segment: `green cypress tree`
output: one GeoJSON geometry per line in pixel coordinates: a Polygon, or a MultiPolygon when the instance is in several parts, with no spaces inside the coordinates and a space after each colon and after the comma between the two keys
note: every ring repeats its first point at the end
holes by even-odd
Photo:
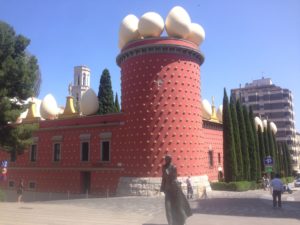
{"type": "Polygon", "coordinates": [[[268,128],[264,127],[263,136],[264,141],[265,151],[266,156],[271,156],[269,144],[269,142],[267,129],[268,128]]]}
{"type": "Polygon", "coordinates": [[[263,171],[265,170],[264,165],[264,160],[266,156],[264,144],[264,142],[262,130],[260,126],[258,126],[258,133],[259,149],[260,156],[261,170],[263,171]]]}
{"type": "Polygon", "coordinates": [[[285,143],[281,142],[282,158],[283,158],[282,162],[283,160],[283,165],[284,175],[285,177],[288,176],[288,164],[286,151],[286,147],[285,143]]]}
{"type": "Polygon", "coordinates": [[[282,153],[281,144],[278,142],[276,142],[277,148],[277,157],[279,164],[279,168],[278,172],[283,176],[284,175],[283,160],[282,153]]]}
{"type": "Polygon", "coordinates": [[[248,144],[246,128],[245,121],[243,113],[242,106],[239,100],[237,100],[236,105],[237,116],[239,123],[240,138],[241,142],[241,146],[243,161],[243,179],[245,180],[249,180],[250,178],[250,162],[248,148],[248,144]]]}
{"type": "Polygon", "coordinates": [[[239,127],[237,116],[235,100],[234,99],[232,95],[230,98],[230,109],[232,120],[233,129],[235,145],[236,158],[237,164],[237,170],[238,174],[237,175],[237,179],[238,181],[243,180],[243,175],[244,177],[243,170],[243,164],[242,153],[240,136],[239,127]]]}
{"type": "Polygon", "coordinates": [[[111,81],[110,74],[108,70],[109,69],[104,69],[101,76],[100,82],[98,95],[99,105],[99,109],[98,113],[100,114],[104,114],[111,113],[115,112],[115,108],[113,94],[111,81]]]}
{"type": "Polygon", "coordinates": [[[229,104],[228,98],[225,87],[224,89],[223,106],[223,141],[224,161],[223,159],[224,165],[224,173],[225,181],[227,182],[236,181],[237,177],[237,166],[235,150],[234,138],[232,122],[229,104]]]}
{"type": "Polygon", "coordinates": [[[259,148],[258,137],[255,125],[254,116],[252,108],[250,106],[249,113],[249,117],[251,125],[254,138],[254,153],[256,156],[256,167],[257,172],[256,176],[256,180],[260,180],[262,176],[261,171],[261,161],[259,152],[259,148]]]}
{"type": "Polygon", "coordinates": [[[247,134],[248,146],[249,155],[250,163],[250,180],[252,181],[256,181],[257,177],[257,158],[255,148],[255,144],[253,132],[250,119],[249,116],[249,114],[246,106],[243,106],[243,113],[245,121],[247,134]]]}
{"type": "Polygon", "coordinates": [[[272,132],[271,131],[272,137],[272,141],[274,145],[274,154],[275,162],[274,166],[275,164],[275,169],[276,173],[280,174],[280,161],[278,153],[278,146],[276,141],[275,134],[272,132]]]}
{"type": "Polygon", "coordinates": [[[287,176],[292,176],[292,161],[290,151],[288,146],[286,142],[284,143],[285,149],[286,158],[287,166],[287,176]]]}
{"type": "Polygon", "coordinates": [[[268,121],[267,128],[268,139],[269,147],[269,151],[271,158],[272,156],[273,162],[273,170],[276,174],[278,172],[277,169],[277,165],[276,167],[277,161],[275,151],[275,144],[273,138],[273,133],[270,126],[270,124],[268,121]]]}
{"type": "Polygon", "coordinates": [[[120,112],[120,107],[118,98],[118,94],[116,92],[114,104],[115,106],[115,112],[120,112]]]}

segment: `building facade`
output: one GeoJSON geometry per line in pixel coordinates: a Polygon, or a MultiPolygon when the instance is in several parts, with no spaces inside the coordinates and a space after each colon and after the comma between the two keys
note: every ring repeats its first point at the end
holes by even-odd
{"type": "Polygon", "coordinates": [[[291,151],[293,162],[295,169],[299,169],[298,164],[296,144],[296,135],[294,113],[293,100],[293,96],[290,90],[277,86],[273,84],[270,78],[263,78],[261,79],[255,80],[251,83],[247,83],[245,87],[241,87],[236,89],[232,89],[231,93],[236,99],[240,99],[241,103],[246,105],[252,108],[255,116],[258,116],[269,121],[273,121],[276,125],[278,130],[276,134],[276,140],[287,143],[291,151]]]}
{"type": "MultiPolygon", "coordinates": [[[[217,180],[219,174],[223,167],[223,145],[222,124],[217,121],[204,120],[202,116],[200,72],[200,66],[204,60],[196,45],[188,41],[172,38],[152,38],[130,42],[117,57],[117,63],[121,69],[122,112],[113,114],[88,116],[76,115],[54,120],[39,121],[39,129],[34,135],[34,144],[24,154],[19,156],[15,162],[9,162],[8,182],[0,184],[8,188],[14,188],[19,179],[24,178],[26,188],[35,191],[48,192],[62,192],[81,193],[87,191],[91,193],[115,192],[119,195],[150,195],[159,193],[161,178],[161,172],[165,155],[171,155],[178,171],[179,180],[183,181],[190,175],[196,187],[205,185],[210,181],[217,180]]],[[[0,159],[9,159],[8,155],[0,152],[0,159]]]]}

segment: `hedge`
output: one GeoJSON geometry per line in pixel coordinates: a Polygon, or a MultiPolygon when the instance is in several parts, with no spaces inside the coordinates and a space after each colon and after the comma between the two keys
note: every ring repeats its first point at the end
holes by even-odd
{"type": "Polygon", "coordinates": [[[253,190],[259,188],[261,184],[258,184],[254,181],[248,182],[250,181],[239,181],[237,182],[228,182],[230,183],[222,182],[217,182],[211,183],[211,188],[214,190],[233,191],[242,191],[253,190]]]}

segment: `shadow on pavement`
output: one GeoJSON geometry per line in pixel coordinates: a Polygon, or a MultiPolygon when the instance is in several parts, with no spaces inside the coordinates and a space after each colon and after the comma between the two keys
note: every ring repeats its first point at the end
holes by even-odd
{"type": "Polygon", "coordinates": [[[282,208],[273,208],[271,200],[255,198],[215,198],[211,199],[202,199],[192,202],[193,214],[201,214],[224,215],[235,216],[258,217],[281,218],[291,218],[300,219],[300,202],[294,201],[282,201],[282,208]]]}

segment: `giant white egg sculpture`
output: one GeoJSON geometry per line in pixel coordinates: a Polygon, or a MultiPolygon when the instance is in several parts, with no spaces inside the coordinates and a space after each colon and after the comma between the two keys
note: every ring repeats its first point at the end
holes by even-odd
{"type": "Polygon", "coordinates": [[[119,46],[123,48],[127,43],[133,40],[136,40],[140,38],[140,35],[138,31],[138,26],[139,20],[135,15],[129,14],[131,15],[127,15],[122,21],[119,30],[119,46]]]}
{"type": "Polygon", "coordinates": [[[223,105],[220,105],[217,110],[217,117],[220,122],[224,121],[223,120],[223,105]]]}
{"type": "Polygon", "coordinates": [[[185,9],[179,6],[174,6],[176,7],[172,8],[167,16],[165,24],[167,33],[171,37],[185,38],[189,35],[190,31],[191,19],[189,15],[185,9]]]}
{"type": "Polygon", "coordinates": [[[191,23],[190,28],[190,32],[186,38],[188,40],[194,43],[199,46],[204,40],[205,38],[205,32],[202,26],[196,23],[191,23]]]}
{"type": "Polygon", "coordinates": [[[260,126],[262,133],[264,128],[263,127],[263,123],[259,117],[255,117],[254,120],[256,129],[257,131],[259,126],[260,126]]]}
{"type": "Polygon", "coordinates": [[[268,122],[265,118],[262,122],[263,124],[264,129],[267,130],[268,122]]]}
{"type": "Polygon", "coordinates": [[[87,90],[82,96],[80,107],[80,109],[83,115],[90,115],[94,114],[98,111],[99,107],[98,97],[97,96],[95,92],[94,92],[91,88],[87,90]]]}
{"type": "Polygon", "coordinates": [[[40,114],[43,118],[48,119],[54,119],[58,113],[58,108],[57,103],[55,99],[52,94],[47,94],[42,101],[40,107],[40,114]]]}
{"type": "Polygon", "coordinates": [[[274,122],[270,122],[270,127],[271,131],[275,134],[277,133],[277,127],[275,123],[274,122]]]}
{"type": "Polygon", "coordinates": [[[154,12],[146,12],[140,19],[138,25],[138,30],[139,34],[143,37],[159,37],[163,31],[164,27],[164,21],[162,17],[158,14],[154,12]]]}
{"type": "Polygon", "coordinates": [[[210,119],[212,114],[212,108],[210,102],[208,100],[204,99],[203,101],[202,99],[202,108],[203,108],[202,112],[203,118],[208,119],[210,119]]]}

